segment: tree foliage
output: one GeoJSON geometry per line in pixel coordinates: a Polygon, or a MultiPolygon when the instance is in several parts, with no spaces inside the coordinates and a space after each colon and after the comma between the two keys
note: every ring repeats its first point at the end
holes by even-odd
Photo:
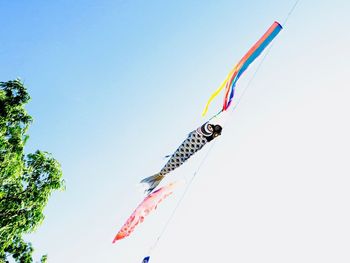
{"type": "MultiPolygon", "coordinates": [[[[33,262],[32,256],[33,248],[31,244],[24,241],[22,236],[32,232],[41,224],[44,218],[43,211],[47,203],[52,192],[64,188],[62,177],[62,173],[60,165],[49,153],[39,150],[34,153],[28,154],[23,153],[25,144],[28,139],[27,131],[32,121],[32,117],[27,113],[24,107],[30,98],[29,94],[23,84],[19,79],[14,81],[0,82],[0,262],[7,262],[11,257],[17,262],[26,263],[33,262]]],[[[42,257],[41,262],[46,262],[47,256],[42,257]]]]}

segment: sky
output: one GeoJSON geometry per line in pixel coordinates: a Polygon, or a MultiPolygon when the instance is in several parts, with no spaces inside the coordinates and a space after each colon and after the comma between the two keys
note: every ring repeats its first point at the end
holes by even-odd
{"type": "MultiPolygon", "coordinates": [[[[39,229],[25,238],[35,246],[35,258],[47,253],[50,263],[75,262],[141,262],[157,239],[184,192],[186,184],[201,166],[192,184],[151,254],[151,262],[349,262],[350,230],[350,170],[349,166],[350,132],[349,116],[350,112],[348,76],[350,69],[349,1],[344,0],[324,1],[300,0],[260,67],[261,58],[248,69],[237,85],[237,96],[243,95],[236,109],[228,114],[222,134],[212,147],[207,146],[168,177],[167,181],[184,181],[130,237],[115,244],[111,243],[116,233],[144,196],[137,185],[141,179],[157,173],[165,163],[164,156],[172,153],[191,131],[206,121],[201,112],[209,96],[220,84],[234,65],[275,20],[283,22],[296,1],[224,1],[156,1],[81,1],[15,1],[1,0],[0,5],[0,81],[22,78],[32,98],[26,108],[34,119],[26,149],[28,153],[38,149],[51,152],[61,164],[67,191],[53,193],[45,211],[45,220],[39,229]]],[[[209,117],[218,111],[221,105],[221,97],[210,107],[209,117]]]]}

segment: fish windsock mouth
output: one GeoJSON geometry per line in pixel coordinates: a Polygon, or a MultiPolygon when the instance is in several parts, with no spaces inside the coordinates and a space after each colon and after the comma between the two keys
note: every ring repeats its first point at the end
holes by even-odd
{"type": "Polygon", "coordinates": [[[220,135],[221,135],[222,129],[223,128],[219,125],[215,125],[214,128],[213,136],[216,137],[220,135]]]}

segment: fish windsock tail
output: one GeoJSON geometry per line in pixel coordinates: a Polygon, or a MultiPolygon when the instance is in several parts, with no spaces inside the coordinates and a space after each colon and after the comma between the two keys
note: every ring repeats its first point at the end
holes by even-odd
{"type": "Polygon", "coordinates": [[[148,194],[154,190],[159,184],[164,177],[165,176],[158,173],[152,176],[146,178],[141,181],[140,183],[145,185],[145,193],[148,194]]]}

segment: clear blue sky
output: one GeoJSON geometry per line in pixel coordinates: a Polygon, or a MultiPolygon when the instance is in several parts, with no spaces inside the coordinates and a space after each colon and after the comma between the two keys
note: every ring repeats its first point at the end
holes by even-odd
{"type": "MultiPolygon", "coordinates": [[[[20,77],[25,83],[32,98],[27,108],[35,121],[29,131],[30,138],[26,151],[30,152],[39,149],[51,152],[62,164],[67,190],[53,195],[45,211],[46,219],[37,232],[27,237],[36,249],[36,256],[49,253],[49,263],[76,262],[140,262],[158,235],[183,191],[183,186],[159,207],[132,236],[116,244],[111,244],[113,237],[143,196],[136,187],[140,179],[158,172],[164,163],[163,156],[172,153],[188,133],[204,121],[200,114],[212,91],[216,89],[230,69],[271,24],[275,20],[282,22],[295,1],[67,1],[5,1],[0,1],[0,80],[4,81],[20,77]]],[[[325,1],[301,0],[261,67],[236,111],[230,115],[226,126],[184,201],[152,255],[152,263],[195,262],[349,262],[350,231],[349,194],[349,92],[348,77],[350,70],[349,2],[345,0],[325,1]]],[[[207,149],[173,174],[172,180],[190,178],[207,149]]],[[[239,83],[237,90],[244,89],[256,68],[253,64],[239,83]]]]}

